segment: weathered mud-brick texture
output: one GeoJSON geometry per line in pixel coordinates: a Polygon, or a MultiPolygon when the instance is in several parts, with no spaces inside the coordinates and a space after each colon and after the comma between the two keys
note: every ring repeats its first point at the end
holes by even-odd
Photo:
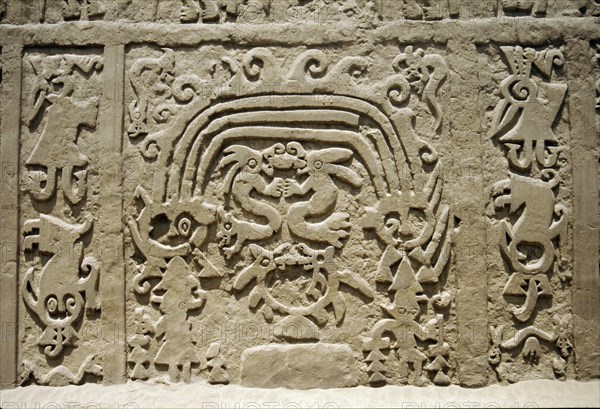
{"type": "Polygon", "coordinates": [[[600,292],[599,261],[600,3],[590,0],[435,0],[8,0],[0,1],[1,217],[1,386],[139,382],[197,382],[294,389],[393,385],[482,386],[533,379],[588,379],[600,377],[600,292]]]}

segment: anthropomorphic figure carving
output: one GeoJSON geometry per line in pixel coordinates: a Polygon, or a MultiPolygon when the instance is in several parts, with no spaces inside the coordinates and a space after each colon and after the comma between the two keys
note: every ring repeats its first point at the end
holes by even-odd
{"type": "Polygon", "coordinates": [[[178,381],[180,377],[184,381],[189,381],[191,374],[191,365],[200,363],[200,359],[197,352],[196,342],[191,331],[191,325],[187,320],[188,311],[196,310],[202,307],[204,303],[205,293],[200,288],[200,284],[197,277],[193,274],[186,262],[180,257],[174,257],[168,264],[162,279],[152,291],[150,301],[158,304],[162,315],[156,324],[155,331],[157,339],[163,339],[154,360],[155,364],[168,366],[169,375],[172,382],[178,381]]]}
{"type": "Polygon", "coordinates": [[[225,156],[219,165],[219,169],[232,164],[225,177],[225,194],[231,194],[235,202],[240,206],[242,210],[258,218],[263,218],[267,220],[267,224],[241,220],[226,211],[220,211],[221,227],[218,234],[221,238],[220,244],[227,258],[240,251],[246,241],[256,241],[265,239],[270,237],[281,228],[282,218],[278,211],[270,205],[254,197],[255,193],[265,196],[280,197],[284,187],[282,178],[274,178],[269,184],[264,175],[273,176],[274,169],[272,161],[275,156],[282,156],[285,152],[285,148],[281,143],[261,151],[240,145],[230,146],[224,150],[225,156]],[[231,243],[235,236],[235,243],[231,243]]]}
{"type": "Polygon", "coordinates": [[[228,384],[230,380],[230,377],[226,369],[226,362],[224,356],[220,353],[221,345],[217,342],[213,342],[209,347],[206,353],[207,365],[208,369],[210,370],[209,375],[209,383],[214,384],[228,384]]]}
{"type": "Polygon", "coordinates": [[[93,354],[88,356],[80,366],[76,373],[72,373],[70,369],[63,365],[58,366],[52,369],[48,373],[43,374],[39,365],[28,360],[22,360],[23,372],[21,375],[21,385],[25,385],[33,377],[33,381],[39,385],[46,385],[55,387],[62,386],[66,386],[71,384],[76,385],[82,384],[85,374],[90,374],[99,377],[103,377],[103,370],[101,366],[95,362],[96,356],[97,355],[93,354]]]}
{"type": "Polygon", "coordinates": [[[128,340],[128,344],[131,349],[127,359],[129,363],[135,364],[130,374],[130,378],[135,380],[138,379],[144,380],[149,378],[149,372],[146,366],[152,362],[148,349],[152,338],[148,335],[154,333],[154,329],[152,325],[150,315],[146,313],[144,307],[138,307],[136,310],[136,320],[137,318],[135,333],[128,340]]]}
{"type": "Polygon", "coordinates": [[[24,248],[31,251],[34,244],[38,243],[40,252],[52,256],[42,269],[39,279],[34,281],[34,267],[30,268],[25,275],[22,286],[22,295],[26,304],[41,320],[47,326],[40,340],[40,345],[47,345],[43,352],[50,357],[57,357],[66,345],[71,345],[78,335],[72,325],[82,317],[84,307],[90,309],[99,309],[96,298],[100,264],[92,257],[83,258],[83,243],[75,243],[92,229],[92,216],[87,214],[84,224],[70,224],[53,216],[41,214],[39,219],[27,220],[24,225],[24,231],[27,235],[24,239],[24,248]],[[29,234],[38,228],[39,234],[29,234]]]}
{"type": "Polygon", "coordinates": [[[422,191],[396,192],[380,199],[376,207],[368,208],[362,222],[364,229],[373,229],[381,241],[387,246],[379,263],[376,277],[377,281],[386,283],[393,282],[392,266],[404,259],[407,255],[421,264],[417,274],[418,282],[431,283],[438,282],[439,278],[450,258],[451,242],[447,228],[449,216],[449,208],[445,205],[436,217],[435,210],[439,203],[442,189],[442,185],[439,175],[439,167],[436,167],[422,191]]]}
{"type": "Polygon", "coordinates": [[[437,322],[434,318],[425,324],[420,324],[416,320],[420,310],[416,295],[410,290],[398,290],[395,294],[393,304],[383,305],[382,309],[394,319],[383,319],[374,326],[366,343],[367,349],[371,350],[370,345],[377,340],[381,340],[385,332],[391,332],[397,340],[393,346],[396,351],[399,362],[400,383],[408,383],[409,367],[413,368],[414,373],[413,384],[421,385],[427,382],[426,377],[422,374],[424,364],[427,360],[427,356],[418,349],[416,339],[425,340],[436,340],[437,335],[436,328],[437,322]]]}
{"type": "Polygon", "coordinates": [[[503,255],[508,259],[514,270],[524,273],[534,274],[547,272],[554,262],[554,246],[552,240],[563,235],[565,227],[565,207],[560,204],[555,204],[555,197],[552,189],[558,185],[560,178],[555,170],[547,169],[541,173],[548,181],[513,175],[508,179],[496,183],[493,187],[493,191],[496,195],[509,189],[510,193],[497,196],[494,202],[496,208],[502,208],[509,205],[510,214],[514,214],[522,208],[523,212],[516,222],[512,226],[507,219],[501,221],[499,232],[499,245],[503,255]],[[540,248],[543,254],[536,260],[524,250],[520,249],[521,243],[540,248]]]}
{"type": "Polygon", "coordinates": [[[64,194],[74,205],[82,199],[85,192],[86,169],[74,172],[75,168],[85,167],[88,163],[88,158],[80,152],[77,141],[81,127],[95,128],[98,114],[98,98],[94,97],[84,100],[76,99],[73,95],[75,88],[73,76],[76,69],[88,74],[103,67],[101,57],[66,55],[43,58],[36,55],[28,59],[38,78],[36,85],[29,102],[28,125],[33,126],[42,113],[46,112],[46,121],[40,137],[26,163],[30,167],[44,167],[45,171],[31,170],[29,181],[30,190],[34,198],[41,201],[48,200],[55,194],[57,170],[62,170],[62,181],[64,194]],[[60,87],[60,92],[54,91],[54,87],[60,87]],[[76,182],[71,182],[74,175],[76,182]],[[45,181],[45,187],[40,187],[45,181]]]}
{"type": "Polygon", "coordinates": [[[363,181],[362,177],[352,169],[339,163],[351,161],[353,154],[351,150],[343,148],[327,148],[307,152],[300,144],[290,143],[287,148],[294,151],[298,157],[306,161],[305,165],[297,170],[298,175],[308,175],[307,179],[301,184],[292,180],[286,181],[284,196],[288,198],[295,196],[305,196],[310,192],[314,192],[308,201],[302,201],[292,204],[289,209],[287,221],[291,232],[305,240],[327,243],[337,248],[343,247],[342,239],[346,238],[349,234],[345,229],[350,228],[349,214],[345,212],[332,212],[338,200],[339,190],[333,180],[334,177],[356,188],[360,187],[363,181]],[[310,222],[311,218],[327,216],[324,220],[317,222],[310,222]]]}

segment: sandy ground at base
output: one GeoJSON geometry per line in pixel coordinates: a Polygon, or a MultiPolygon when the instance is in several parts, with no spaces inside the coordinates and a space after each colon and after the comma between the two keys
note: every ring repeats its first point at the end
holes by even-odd
{"type": "Polygon", "coordinates": [[[317,389],[300,391],[283,389],[254,389],[235,385],[215,386],[203,383],[173,384],[130,382],[121,385],[107,386],[92,384],[54,388],[41,386],[20,387],[0,391],[0,406],[4,409],[23,409],[27,408],[46,409],[90,409],[101,408],[124,409],[147,408],[198,408],[209,409],[234,408],[247,409],[270,408],[363,408],[368,407],[391,408],[456,408],[460,407],[479,408],[600,407],[600,380],[585,382],[570,381],[564,382],[536,380],[506,386],[496,385],[478,389],[468,389],[457,386],[439,387],[388,386],[380,388],[358,387],[354,388],[321,390],[317,389]]]}

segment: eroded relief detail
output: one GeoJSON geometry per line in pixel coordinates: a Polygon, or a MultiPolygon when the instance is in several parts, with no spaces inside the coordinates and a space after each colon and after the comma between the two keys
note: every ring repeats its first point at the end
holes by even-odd
{"type": "Polygon", "coordinates": [[[567,91],[567,85],[556,80],[553,73],[564,66],[563,52],[559,49],[535,50],[527,47],[500,47],[511,74],[500,84],[500,100],[494,112],[491,133],[505,149],[509,167],[509,177],[492,185],[491,196],[498,220],[498,247],[510,275],[501,293],[509,303],[508,310],[513,318],[516,334],[507,337],[504,324],[490,327],[492,346],[488,361],[496,371],[500,379],[514,382],[518,379],[511,369],[516,354],[536,371],[543,371],[542,354],[557,351],[550,364],[557,379],[565,379],[568,359],[572,352],[571,315],[568,308],[558,305],[547,311],[552,323],[552,328],[548,327],[549,319],[539,317],[553,300],[553,294],[559,282],[562,288],[570,284],[571,273],[562,254],[566,240],[568,208],[557,199],[561,184],[562,144],[554,131],[567,91]],[[538,323],[543,318],[546,324],[538,323]],[[547,349],[546,344],[555,346],[547,349]]]}
{"type": "Polygon", "coordinates": [[[73,94],[76,86],[76,73],[85,76],[89,76],[102,69],[103,65],[101,58],[97,56],[78,56],[74,55],[46,56],[33,55],[27,60],[38,77],[27,107],[26,120],[30,129],[41,131],[37,144],[27,160],[29,189],[35,200],[46,201],[56,195],[58,172],[60,172],[63,194],[73,204],[79,203],[85,195],[86,181],[86,166],[89,160],[80,150],[77,144],[78,137],[82,127],[96,128],[98,109],[98,97],[92,97],[85,99],[76,98],[73,94]]]}
{"type": "MultiPolygon", "coordinates": [[[[132,254],[136,272],[131,278],[131,288],[141,304],[160,306],[154,333],[136,331],[130,339],[133,378],[144,379],[148,373],[139,366],[152,363],[159,372],[166,365],[172,380],[185,380],[204,371],[209,383],[228,383],[232,378],[223,342],[206,343],[204,358],[192,331],[211,317],[203,314],[217,302],[211,293],[218,290],[247,309],[254,319],[274,327],[271,344],[256,346],[248,356],[265,346],[285,355],[284,344],[291,343],[308,352],[317,341],[331,342],[328,328],[343,327],[360,304],[391,316],[364,327],[365,344],[371,352],[369,372],[381,374],[372,382],[386,381],[381,355],[393,348],[400,360],[391,370],[401,383],[447,385],[452,382],[448,359],[451,347],[444,339],[444,316],[451,307],[452,295],[443,289],[443,277],[451,255],[450,207],[443,204],[443,166],[429,138],[443,133],[444,111],[439,94],[449,70],[441,55],[408,46],[387,68],[389,75],[371,80],[369,60],[351,56],[334,61],[325,52],[316,49],[299,52],[288,67],[268,48],[256,48],[235,56],[227,52],[205,62],[203,74],[180,70],[176,50],[161,49],[152,56],[133,60],[128,69],[132,95],[126,129],[134,151],[154,173],[148,188],[137,184],[128,224],[135,250],[132,254]],[[370,234],[373,247],[383,250],[378,267],[364,271],[368,261],[348,263],[359,239],[370,234]],[[415,128],[415,113],[410,106],[418,104],[429,116],[415,128]],[[153,360],[146,355],[150,335],[158,340],[159,349],[153,360]],[[168,307],[166,298],[177,295],[179,304],[168,307]],[[419,304],[427,305],[427,312],[421,316],[419,304]],[[168,361],[160,351],[172,351],[168,361]],[[372,104],[356,96],[373,98],[372,104]]],[[[337,343],[323,343],[322,349],[340,352],[337,343]]]]}
{"type": "Polygon", "coordinates": [[[46,373],[43,373],[41,368],[37,364],[27,360],[22,361],[21,385],[25,385],[32,381],[40,385],[56,386],[79,385],[83,383],[86,374],[96,377],[102,377],[103,373],[103,369],[96,361],[97,357],[94,355],[89,355],[83,362],[75,373],[71,372],[66,366],[62,365],[55,367],[46,373]]]}
{"type": "MultiPolygon", "coordinates": [[[[31,135],[37,139],[25,162],[25,191],[29,193],[34,213],[28,211],[22,227],[24,256],[27,263],[21,286],[21,294],[28,310],[43,330],[37,342],[48,360],[62,359],[66,347],[76,348],[84,316],[97,314],[101,306],[98,294],[99,276],[102,269],[99,260],[86,248],[93,235],[95,221],[92,213],[81,202],[87,194],[87,171],[90,160],[77,145],[82,129],[92,132],[96,129],[99,103],[98,97],[80,91],[87,81],[96,80],[103,67],[102,58],[89,55],[54,55],[28,54],[24,60],[36,79],[25,106],[26,125],[31,135]]],[[[70,374],[67,367],[59,365],[42,377],[36,363],[25,364],[36,382],[43,384],[80,383],[85,371],[102,377],[102,372],[98,365],[92,365],[90,357],[81,367],[77,374],[70,374]]]]}
{"type": "Polygon", "coordinates": [[[391,1],[327,0],[289,0],[285,1],[267,0],[37,0],[20,4],[23,0],[1,0],[0,5],[0,19],[12,24],[39,23],[53,24],[76,21],[114,21],[195,24],[212,24],[235,23],[246,24],[285,23],[328,23],[348,21],[365,25],[376,26],[392,21],[439,21],[444,20],[501,17],[533,17],[537,18],[552,17],[581,17],[598,16],[600,12],[599,0],[495,0],[475,2],[468,0],[403,0],[391,1]]]}

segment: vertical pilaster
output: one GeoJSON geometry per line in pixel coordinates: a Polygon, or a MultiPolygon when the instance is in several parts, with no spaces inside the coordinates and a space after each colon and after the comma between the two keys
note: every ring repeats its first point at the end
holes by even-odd
{"type": "Polygon", "coordinates": [[[477,48],[467,39],[456,38],[447,43],[447,61],[453,75],[448,79],[452,101],[447,110],[447,116],[450,120],[450,136],[453,158],[447,190],[452,192],[452,207],[455,218],[454,223],[457,230],[453,236],[454,266],[456,277],[455,303],[458,326],[458,337],[456,357],[460,384],[467,387],[477,387],[486,385],[488,369],[487,354],[489,342],[487,332],[487,283],[485,255],[485,221],[484,217],[485,203],[482,173],[482,146],[480,136],[480,105],[478,101],[479,91],[477,85],[479,72],[477,48]]]}
{"type": "Polygon", "coordinates": [[[125,382],[126,368],[125,322],[125,271],[123,257],[123,219],[121,167],[122,163],[121,154],[122,145],[124,62],[124,47],[120,45],[106,45],[104,55],[103,92],[99,115],[100,135],[103,150],[99,166],[101,177],[101,189],[98,226],[99,240],[101,255],[101,266],[100,291],[102,302],[102,315],[101,322],[103,337],[107,342],[103,358],[104,382],[108,384],[125,382]]]}
{"type": "Polygon", "coordinates": [[[19,201],[18,195],[19,185],[19,145],[21,102],[21,64],[23,49],[22,45],[15,45],[2,48],[2,82],[0,99],[4,104],[3,108],[0,135],[0,162],[2,170],[0,192],[0,296],[0,345],[0,361],[1,365],[0,376],[0,387],[4,388],[16,384],[17,367],[18,325],[17,313],[18,297],[19,201]]]}
{"type": "Polygon", "coordinates": [[[595,99],[594,82],[596,78],[593,74],[589,40],[574,38],[567,41],[566,52],[569,75],[569,109],[572,145],[573,193],[573,251],[574,263],[572,297],[574,334],[574,346],[577,376],[582,380],[600,376],[600,345],[597,341],[600,337],[600,281],[598,261],[599,257],[600,230],[598,168],[598,133],[594,109],[595,99]]]}

